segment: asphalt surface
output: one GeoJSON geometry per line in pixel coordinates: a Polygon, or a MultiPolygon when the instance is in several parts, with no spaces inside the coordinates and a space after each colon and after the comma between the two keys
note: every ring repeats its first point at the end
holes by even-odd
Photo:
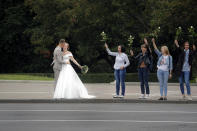
{"type": "Polygon", "coordinates": [[[16,104],[0,104],[0,131],[197,131],[197,104],[167,104],[137,103],[129,103],[93,104],[71,104],[59,103],[49,104],[45,103],[35,104],[25,104],[20,103],[16,104]]]}

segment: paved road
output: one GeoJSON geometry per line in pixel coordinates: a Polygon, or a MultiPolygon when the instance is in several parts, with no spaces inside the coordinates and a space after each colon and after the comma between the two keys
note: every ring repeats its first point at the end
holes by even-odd
{"type": "Polygon", "coordinates": [[[197,127],[197,104],[0,104],[0,131],[132,131],[196,131],[197,127]]]}

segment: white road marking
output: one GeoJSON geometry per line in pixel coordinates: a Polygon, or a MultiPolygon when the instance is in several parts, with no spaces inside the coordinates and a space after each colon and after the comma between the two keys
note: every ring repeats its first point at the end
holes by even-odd
{"type": "Polygon", "coordinates": [[[12,93],[10,94],[16,93],[20,93],[18,94],[23,93],[31,93],[29,94],[33,93],[38,94],[49,93],[51,92],[0,92],[0,94],[7,94],[12,93]]]}
{"type": "Polygon", "coordinates": [[[0,112],[97,112],[106,113],[104,112],[109,113],[171,113],[186,114],[197,114],[197,112],[180,111],[166,111],[168,110],[164,111],[166,110],[160,111],[155,111],[157,110],[153,111],[155,110],[151,111],[145,111],[129,110],[122,111],[114,110],[9,110],[3,109],[5,110],[0,110],[0,112]]]}
{"type": "Polygon", "coordinates": [[[148,121],[132,120],[0,120],[0,122],[115,122],[130,123],[171,123],[186,124],[197,124],[197,121],[148,121]]]}

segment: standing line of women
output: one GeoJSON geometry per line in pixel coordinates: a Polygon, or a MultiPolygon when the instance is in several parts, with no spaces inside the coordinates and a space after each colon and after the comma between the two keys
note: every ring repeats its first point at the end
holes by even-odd
{"type": "MultiPolygon", "coordinates": [[[[187,40],[184,44],[184,49],[182,50],[179,45],[177,40],[175,40],[175,44],[177,47],[178,53],[179,55],[177,63],[175,70],[176,76],[179,76],[180,89],[184,99],[192,100],[191,94],[190,81],[189,83],[191,73],[191,69],[193,58],[196,52],[196,48],[194,44],[192,50],[189,49],[189,43],[187,40]],[[184,81],[185,81],[187,92],[188,97],[187,98],[184,92],[184,81]]],[[[160,51],[159,49],[158,49],[154,38],[152,38],[152,43],[154,48],[154,52],[156,53],[158,57],[157,62],[157,77],[159,82],[160,88],[160,98],[157,100],[167,100],[168,82],[169,79],[172,78],[173,64],[173,58],[170,54],[169,50],[167,46],[162,46],[160,51]]],[[[141,45],[141,52],[135,56],[135,55],[132,49],[130,52],[131,57],[138,61],[138,73],[140,84],[141,90],[141,94],[140,99],[145,99],[149,98],[150,94],[150,91],[148,82],[148,78],[150,70],[152,70],[153,61],[152,52],[150,47],[146,38],[144,38],[144,44],[141,45]]],[[[111,52],[109,49],[107,44],[105,42],[105,47],[108,54],[112,56],[115,56],[114,73],[115,78],[116,82],[116,94],[113,98],[124,98],[125,94],[125,79],[126,69],[129,65],[130,63],[127,55],[126,55],[124,47],[121,45],[118,46],[118,51],[116,52],[111,52]],[[121,84],[122,90],[122,94],[120,95],[119,96],[120,86],[120,82],[121,84]]]]}

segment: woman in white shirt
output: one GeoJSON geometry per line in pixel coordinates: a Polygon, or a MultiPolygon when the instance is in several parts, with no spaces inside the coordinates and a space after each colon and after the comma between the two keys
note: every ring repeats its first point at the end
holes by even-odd
{"type": "Polygon", "coordinates": [[[161,97],[157,100],[167,100],[167,88],[168,80],[169,76],[171,79],[172,75],[173,64],[172,61],[172,56],[170,54],[167,46],[162,46],[161,49],[161,53],[158,49],[155,42],[155,41],[154,37],[152,40],[154,48],[155,53],[158,55],[157,68],[158,68],[157,72],[157,76],[160,84],[160,93],[161,97]]]}
{"type": "Polygon", "coordinates": [[[107,51],[108,54],[112,56],[113,56],[117,57],[115,59],[114,70],[114,74],[116,82],[116,95],[112,97],[117,98],[124,98],[125,94],[125,82],[126,66],[127,68],[130,64],[128,57],[124,52],[125,52],[125,50],[123,46],[121,45],[118,46],[118,51],[116,52],[111,52],[109,49],[107,44],[105,42],[105,47],[107,51]],[[121,95],[119,94],[120,90],[120,82],[121,84],[122,90],[121,95]]]}

